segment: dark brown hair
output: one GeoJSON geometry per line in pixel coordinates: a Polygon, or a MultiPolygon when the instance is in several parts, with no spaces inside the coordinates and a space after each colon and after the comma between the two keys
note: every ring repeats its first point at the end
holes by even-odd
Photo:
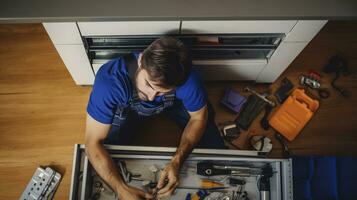
{"type": "Polygon", "coordinates": [[[156,40],[148,47],[143,51],[142,58],[142,68],[147,70],[151,80],[159,82],[161,87],[176,87],[182,85],[186,80],[190,72],[192,63],[189,52],[185,47],[182,42],[172,37],[166,36],[160,38],[156,40]]]}

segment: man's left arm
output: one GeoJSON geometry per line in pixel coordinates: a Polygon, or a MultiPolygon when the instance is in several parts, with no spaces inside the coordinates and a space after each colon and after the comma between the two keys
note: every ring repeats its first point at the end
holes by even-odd
{"type": "Polygon", "coordinates": [[[187,124],[185,128],[181,137],[180,143],[176,151],[176,152],[171,161],[165,168],[161,174],[160,179],[158,183],[158,189],[159,187],[158,196],[159,198],[172,195],[175,189],[179,184],[179,170],[182,165],[195,146],[197,145],[201,138],[204,132],[207,123],[208,113],[207,104],[204,107],[197,111],[193,112],[189,112],[190,116],[190,119],[187,124]]]}

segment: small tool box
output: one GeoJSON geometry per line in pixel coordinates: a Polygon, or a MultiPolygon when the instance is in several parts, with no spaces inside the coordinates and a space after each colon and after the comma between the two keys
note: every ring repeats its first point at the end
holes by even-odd
{"type": "Polygon", "coordinates": [[[296,88],[292,93],[278,109],[274,112],[269,120],[269,124],[277,131],[290,141],[294,140],[299,133],[302,129],[312,117],[318,108],[320,103],[316,100],[315,100],[310,97],[305,93],[304,89],[296,88]]]}

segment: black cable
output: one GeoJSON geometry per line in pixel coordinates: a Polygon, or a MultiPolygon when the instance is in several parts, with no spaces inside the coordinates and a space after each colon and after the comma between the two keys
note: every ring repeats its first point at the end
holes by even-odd
{"type": "Polygon", "coordinates": [[[260,122],[261,125],[264,130],[268,130],[270,126],[269,127],[268,117],[271,112],[273,108],[273,107],[267,104],[265,107],[265,112],[263,117],[260,122]]]}
{"type": "Polygon", "coordinates": [[[349,74],[348,70],[348,66],[346,61],[342,58],[340,56],[336,55],[330,59],[328,64],[324,66],[323,71],[326,73],[335,73],[335,76],[331,83],[331,86],[336,90],[344,97],[348,97],[350,96],[350,92],[337,86],[335,82],[336,82],[339,77],[340,77],[341,73],[344,73],[345,75],[349,74]]]}
{"type": "Polygon", "coordinates": [[[340,76],[341,71],[340,73],[340,71],[337,71],[335,75],[335,78],[332,80],[331,85],[334,89],[338,91],[343,97],[348,97],[350,96],[350,92],[349,91],[342,88],[338,87],[335,83],[340,76]]]}
{"type": "Polygon", "coordinates": [[[221,136],[225,142],[226,142],[230,145],[239,150],[241,150],[241,148],[240,148],[232,142],[233,140],[237,139],[240,135],[240,129],[237,127],[236,126],[237,131],[237,135],[234,137],[227,137],[224,132],[224,130],[223,132],[224,126],[230,125],[234,122],[225,122],[227,123],[219,124],[217,125],[222,128],[219,128],[221,136]]]}
{"type": "Polygon", "coordinates": [[[279,133],[275,132],[275,137],[280,143],[283,147],[283,156],[288,158],[292,156],[292,154],[288,147],[287,143],[286,142],[283,137],[279,133]]]}

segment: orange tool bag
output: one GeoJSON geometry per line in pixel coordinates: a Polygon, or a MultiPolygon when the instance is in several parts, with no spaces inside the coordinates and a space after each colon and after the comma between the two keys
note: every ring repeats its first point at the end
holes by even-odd
{"type": "Polygon", "coordinates": [[[274,112],[269,120],[269,124],[277,131],[290,141],[294,140],[295,138],[311,118],[318,108],[319,106],[319,102],[306,95],[304,89],[297,88],[292,93],[278,109],[274,112]]]}

